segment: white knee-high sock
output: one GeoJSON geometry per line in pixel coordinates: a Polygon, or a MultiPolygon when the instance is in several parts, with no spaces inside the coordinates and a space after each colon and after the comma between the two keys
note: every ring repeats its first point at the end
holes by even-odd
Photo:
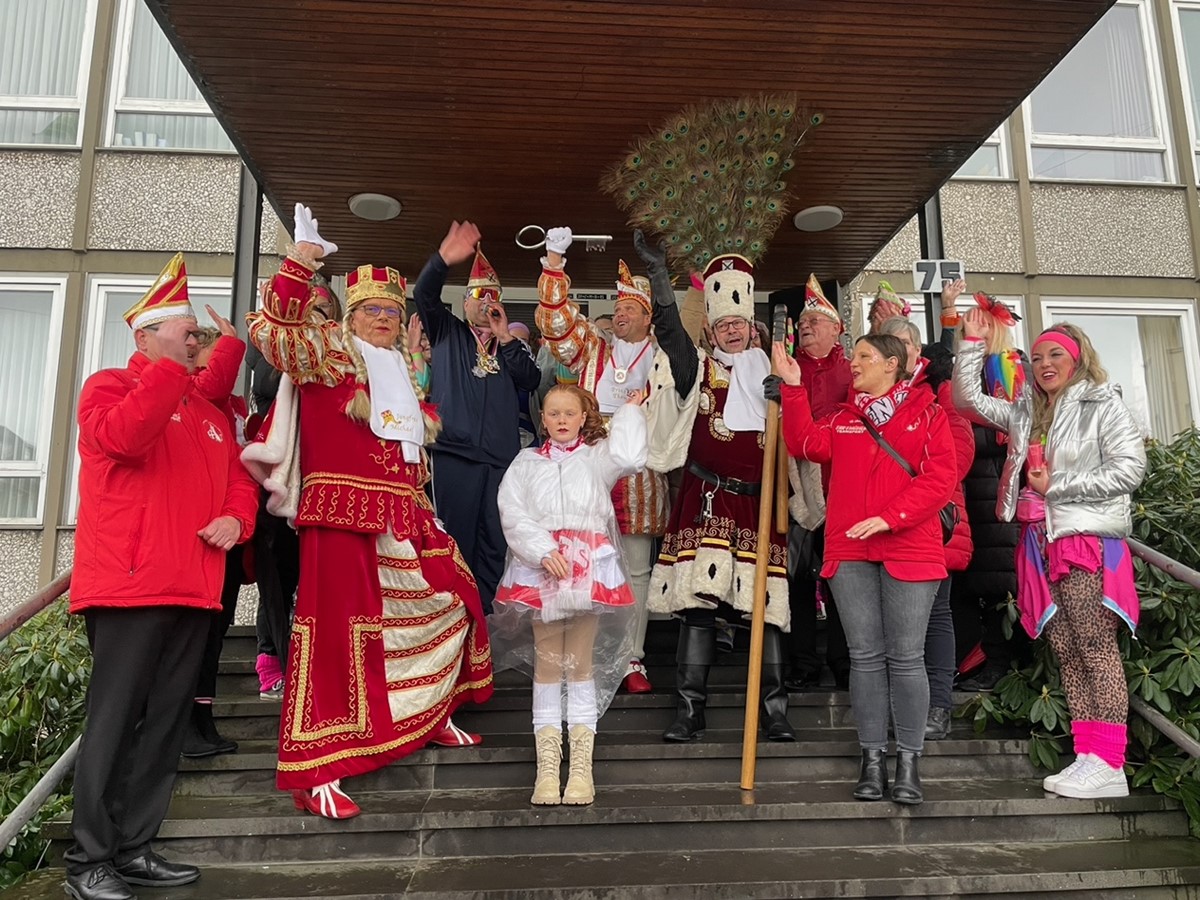
{"type": "Polygon", "coordinates": [[[597,730],[598,716],[595,685],[592,679],[584,681],[569,681],[567,685],[567,726],[582,725],[587,727],[594,732],[597,730]]]}
{"type": "Polygon", "coordinates": [[[543,727],[550,726],[562,728],[562,686],[560,682],[544,683],[534,681],[533,686],[533,705],[532,709],[533,729],[535,733],[543,727]]]}

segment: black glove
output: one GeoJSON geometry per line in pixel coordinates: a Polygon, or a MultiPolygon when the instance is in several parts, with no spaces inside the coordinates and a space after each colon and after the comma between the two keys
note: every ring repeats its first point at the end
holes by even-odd
{"type": "Polygon", "coordinates": [[[763,394],[766,400],[770,402],[781,403],[781,391],[782,379],[780,376],[772,374],[764,378],[763,383],[763,394]]]}
{"type": "Polygon", "coordinates": [[[666,252],[666,242],[660,242],[657,247],[652,247],[646,240],[645,236],[641,230],[635,230],[633,237],[634,248],[646,266],[647,275],[651,283],[653,300],[657,304],[663,306],[675,306],[674,288],[671,284],[666,252]]]}

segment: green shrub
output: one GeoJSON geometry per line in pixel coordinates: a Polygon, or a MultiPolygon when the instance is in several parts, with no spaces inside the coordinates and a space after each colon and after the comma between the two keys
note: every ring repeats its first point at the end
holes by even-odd
{"type": "MultiPolygon", "coordinates": [[[[0,820],[10,813],[81,732],[84,717],[87,685],[92,665],[82,619],[67,614],[67,604],[60,600],[0,643],[0,820]]],[[[71,809],[71,781],[69,777],[13,843],[0,854],[0,891],[6,888],[37,867],[49,843],[40,837],[41,825],[71,809]]]]}
{"type": "MultiPolygon", "coordinates": [[[[1155,707],[1194,738],[1200,739],[1200,591],[1135,558],[1142,612],[1135,640],[1122,628],[1120,642],[1130,694],[1155,707]]],[[[1134,498],[1134,538],[1193,569],[1200,569],[1200,429],[1193,427],[1168,444],[1154,443],[1148,447],[1148,474],[1134,498]]],[[[1038,766],[1057,770],[1060,754],[1071,749],[1069,714],[1054,655],[1044,640],[1035,642],[1034,662],[1003,677],[991,695],[982,694],[965,705],[958,715],[973,718],[976,731],[982,731],[990,721],[1031,728],[1030,756],[1038,766]]],[[[1187,810],[1195,834],[1200,835],[1200,760],[1192,759],[1135,713],[1130,717],[1128,758],[1134,787],[1150,784],[1155,791],[1180,800],[1187,810]]],[[[1017,605],[1009,600],[1006,628],[1017,627],[1017,605]]]]}

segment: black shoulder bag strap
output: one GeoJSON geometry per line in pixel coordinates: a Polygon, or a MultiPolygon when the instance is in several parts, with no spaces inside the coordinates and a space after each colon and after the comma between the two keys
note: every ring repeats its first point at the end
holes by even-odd
{"type": "Polygon", "coordinates": [[[882,435],[870,421],[864,417],[862,420],[867,430],[882,449],[886,452],[903,468],[910,477],[916,477],[917,473],[910,463],[898,453],[882,435]]]}

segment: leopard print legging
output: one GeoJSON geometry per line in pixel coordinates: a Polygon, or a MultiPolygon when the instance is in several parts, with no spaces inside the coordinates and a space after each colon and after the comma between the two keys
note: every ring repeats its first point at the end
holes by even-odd
{"type": "Polygon", "coordinates": [[[1127,687],[1116,637],[1120,620],[1100,603],[1103,593],[1103,568],[1093,574],[1073,567],[1064,578],[1050,585],[1051,595],[1057,606],[1057,612],[1046,625],[1047,637],[1060,662],[1061,677],[1072,719],[1124,724],[1128,714],[1127,687]]]}

